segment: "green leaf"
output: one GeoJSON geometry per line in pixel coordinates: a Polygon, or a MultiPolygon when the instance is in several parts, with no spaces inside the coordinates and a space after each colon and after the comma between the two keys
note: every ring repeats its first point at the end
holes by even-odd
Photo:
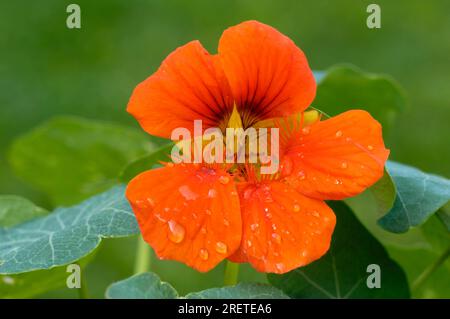
{"type": "Polygon", "coordinates": [[[11,227],[15,225],[34,218],[46,215],[48,213],[46,210],[35,205],[30,201],[26,199],[19,196],[11,195],[0,195],[0,227],[11,227]]]}
{"type": "Polygon", "coordinates": [[[356,67],[349,65],[342,65],[333,67],[326,71],[325,76],[320,77],[320,81],[318,85],[317,95],[312,105],[322,110],[328,115],[333,116],[351,109],[363,109],[367,111],[382,124],[384,132],[387,133],[389,129],[393,124],[396,116],[398,112],[405,108],[406,100],[403,91],[397,83],[388,76],[375,74],[365,73],[356,67]]]}
{"type": "Polygon", "coordinates": [[[90,196],[108,189],[117,183],[117,178],[122,168],[129,162],[149,152],[153,147],[146,134],[130,128],[105,122],[89,120],[75,117],[55,117],[15,140],[9,152],[9,161],[16,174],[40,190],[46,193],[54,205],[68,205],[76,203],[90,196]]]}
{"type": "Polygon", "coordinates": [[[302,298],[404,298],[409,297],[409,287],[404,272],[394,261],[390,259],[385,249],[364,227],[356,218],[351,210],[343,202],[329,202],[337,218],[337,224],[328,253],[318,260],[306,266],[294,270],[286,274],[280,275],[269,274],[268,278],[270,283],[284,291],[289,297],[302,298]],[[381,272],[381,287],[369,289],[366,283],[371,273],[367,271],[367,267],[372,264],[379,265],[381,272]]]}
{"type": "Polygon", "coordinates": [[[413,167],[389,161],[386,165],[388,171],[395,184],[396,190],[396,197],[393,206],[387,214],[377,221],[383,228],[394,233],[400,233],[408,231],[412,227],[420,225],[424,222],[440,208],[446,204],[450,199],[450,180],[434,175],[425,173],[413,167]]]}
{"type": "Polygon", "coordinates": [[[421,248],[403,248],[391,246],[389,249],[391,255],[403,266],[411,284],[412,290],[412,298],[450,298],[450,286],[447,279],[450,273],[450,260],[448,257],[446,262],[436,269],[419,285],[414,285],[426,270],[437,261],[441,258],[443,252],[437,252],[433,249],[421,248]]]}
{"type": "MultiPolygon", "coordinates": [[[[153,273],[142,273],[128,278],[110,285],[106,292],[106,298],[113,299],[171,299],[180,298],[177,292],[170,284],[161,281],[159,277],[153,273]]],[[[203,291],[188,294],[183,298],[192,299],[284,299],[289,298],[279,290],[269,285],[252,283],[241,283],[235,286],[208,289],[203,291]]]]}
{"type": "Polygon", "coordinates": [[[170,284],[161,281],[157,275],[153,273],[142,273],[112,284],[108,288],[106,292],[106,298],[111,299],[174,299],[178,297],[178,293],[170,284]]]}
{"type": "MultiPolygon", "coordinates": [[[[25,273],[10,275],[6,275],[0,276],[0,298],[28,298],[56,289],[64,287],[66,285],[66,281],[70,273],[67,272],[67,266],[61,266],[49,269],[33,271],[25,273]]],[[[95,251],[77,262],[77,264],[81,266],[82,271],[86,271],[82,268],[89,263],[95,254],[95,251]]]]}
{"type": "Polygon", "coordinates": [[[132,162],[125,166],[125,167],[120,175],[120,180],[125,183],[129,182],[129,181],[140,173],[153,168],[160,166],[160,161],[170,161],[170,157],[171,151],[174,146],[174,143],[169,143],[165,145],[151,153],[144,156],[132,162]]]}
{"type": "Polygon", "coordinates": [[[192,299],[290,299],[281,291],[271,286],[266,284],[254,283],[240,283],[235,286],[216,288],[209,289],[202,291],[188,294],[185,298],[192,299]]]}
{"type": "Polygon", "coordinates": [[[450,232],[450,208],[447,208],[447,206],[450,206],[448,202],[437,214],[440,219],[445,226],[448,232],[450,232]]]}
{"type": "Polygon", "coordinates": [[[91,198],[78,205],[66,208],[59,208],[49,215],[9,228],[0,228],[0,274],[6,274],[21,273],[41,269],[46,269],[74,262],[87,255],[98,246],[102,238],[130,236],[139,232],[135,217],[124,195],[124,186],[117,186],[106,192],[91,198]]]}

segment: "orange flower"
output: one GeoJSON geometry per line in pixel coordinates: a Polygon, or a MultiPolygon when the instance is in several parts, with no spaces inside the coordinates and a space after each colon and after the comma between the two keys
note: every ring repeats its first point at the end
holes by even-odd
{"type": "Polygon", "coordinates": [[[304,112],[315,96],[316,84],[303,52],[288,38],[269,26],[255,21],[249,21],[227,29],[220,38],[218,55],[211,55],[196,40],[177,49],[165,59],[158,71],[137,86],[128,105],[128,110],[148,133],[168,138],[176,127],[193,128],[194,120],[202,120],[205,127],[244,127],[278,126],[281,130],[280,171],[272,175],[257,175],[253,164],[166,164],[160,168],[141,173],[129,183],[126,194],[135,213],[144,238],[153,248],[160,258],[178,260],[200,271],[208,271],[227,258],[236,262],[249,262],[257,271],[283,273],[318,259],[328,250],[335,224],[335,216],[323,199],[341,199],[358,194],[378,180],[383,174],[383,168],[389,152],[384,146],[380,124],[364,111],[349,111],[327,120],[314,119],[314,113],[304,112]],[[299,122],[287,117],[301,113],[299,122]]]}

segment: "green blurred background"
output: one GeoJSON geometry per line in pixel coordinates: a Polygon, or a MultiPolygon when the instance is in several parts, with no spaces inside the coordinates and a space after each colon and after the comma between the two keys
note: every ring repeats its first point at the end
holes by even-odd
{"type": "MultiPolygon", "coordinates": [[[[366,6],[374,1],[300,1],[248,0],[182,1],[166,0],[100,1],[76,0],[81,7],[82,29],[70,29],[66,27],[66,8],[72,1],[51,0],[35,1],[16,0],[0,2],[0,193],[22,195],[49,209],[45,196],[15,177],[8,165],[6,158],[8,147],[13,139],[54,115],[69,114],[112,121],[136,127],[136,123],[125,111],[127,101],[135,85],[155,71],[162,59],[175,48],[193,39],[199,39],[210,52],[216,52],[217,42],[224,29],[245,20],[255,19],[273,26],[293,39],[306,53],[312,70],[323,70],[337,63],[348,62],[356,65],[366,71],[392,75],[404,88],[410,105],[399,117],[387,143],[391,151],[391,159],[410,164],[426,171],[450,177],[449,119],[450,115],[450,2],[446,0],[436,1],[376,1],[381,7],[382,28],[370,30],[366,26],[366,6]]],[[[134,244],[135,238],[108,241],[99,252],[95,262],[89,266],[89,276],[95,277],[99,283],[91,287],[93,296],[101,297],[106,283],[129,275],[134,256],[129,247],[134,244]]],[[[193,283],[200,289],[219,284],[222,269],[218,269],[203,277],[193,272],[189,279],[180,280],[175,284],[183,292],[193,283]]],[[[183,266],[173,265],[167,277],[177,282],[175,275],[183,266]]],[[[63,290],[46,296],[70,296],[74,293],[63,290]]],[[[245,270],[250,278],[263,279],[261,275],[245,270]]],[[[164,264],[158,263],[155,267],[164,268],[164,264]]]]}

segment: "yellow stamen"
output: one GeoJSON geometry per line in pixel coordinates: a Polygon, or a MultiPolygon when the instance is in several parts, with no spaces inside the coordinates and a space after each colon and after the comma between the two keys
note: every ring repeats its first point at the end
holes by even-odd
{"type": "Polygon", "coordinates": [[[239,128],[243,128],[242,120],[240,115],[237,109],[236,104],[234,104],[234,107],[231,115],[229,119],[227,124],[227,128],[235,128],[233,129],[239,128]]]}

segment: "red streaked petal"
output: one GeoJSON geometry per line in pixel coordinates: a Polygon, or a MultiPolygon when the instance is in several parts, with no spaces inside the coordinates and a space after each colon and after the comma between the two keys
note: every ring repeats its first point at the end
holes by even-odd
{"type": "Polygon", "coordinates": [[[240,191],[240,197],[243,228],[241,245],[238,251],[228,259],[238,262],[248,261],[253,267],[262,272],[283,273],[308,264],[324,255],[329,248],[335,224],[335,216],[332,211],[324,202],[306,197],[287,184],[279,181],[268,181],[255,184],[245,184],[240,191]]]}
{"type": "Polygon", "coordinates": [[[314,98],[316,89],[316,84],[311,70],[304,54],[289,38],[270,26],[254,21],[248,21],[226,29],[219,42],[218,55],[231,87],[235,99],[241,114],[246,114],[258,120],[287,115],[304,110],[308,107],[314,98]]]}
{"type": "Polygon", "coordinates": [[[173,128],[182,127],[192,130],[194,120],[202,120],[204,129],[211,127],[217,127],[225,115],[231,112],[233,104],[230,88],[223,72],[220,67],[216,57],[209,54],[197,40],[178,48],[167,57],[156,72],[137,86],[134,91],[128,104],[127,111],[137,119],[144,130],[153,135],[170,138],[173,128]]]}
{"type": "Polygon", "coordinates": [[[307,196],[319,199],[330,199],[337,200],[357,195],[373,184],[383,176],[385,163],[388,157],[389,153],[384,144],[381,125],[365,111],[359,110],[352,110],[326,120],[315,123],[292,134],[284,143],[284,156],[282,161],[288,161],[292,169],[287,175],[286,180],[299,191],[307,196]]]}
{"type": "Polygon", "coordinates": [[[231,254],[238,248],[241,237],[241,218],[239,204],[239,200],[233,180],[225,171],[203,167],[194,164],[188,165],[183,164],[175,165],[170,164],[165,167],[144,172],[137,176],[128,184],[126,195],[137,218],[144,240],[150,244],[160,258],[180,261],[202,272],[210,270],[231,254]]]}

